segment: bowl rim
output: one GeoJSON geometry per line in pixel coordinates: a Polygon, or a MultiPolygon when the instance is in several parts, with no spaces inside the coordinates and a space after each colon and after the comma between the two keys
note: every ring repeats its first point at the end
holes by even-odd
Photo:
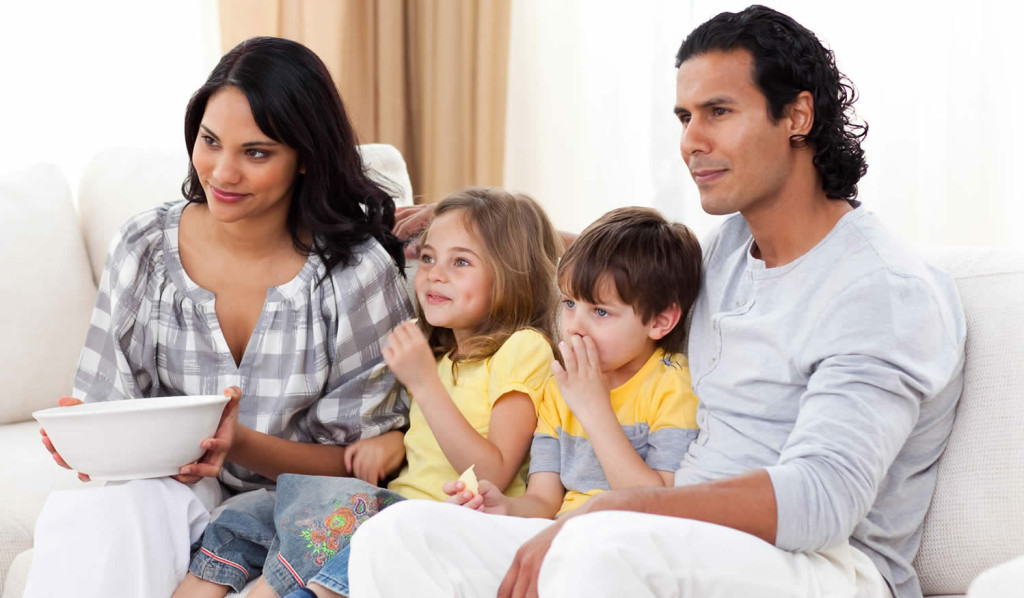
{"type": "Polygon", "coordinates": [[[224,395],[175,395],[171,396],[131,398],[108,401],[95,401],[69,406],[56,406],[34,411],[31,416],[38,421],[41,421],[40,417],[49,419],[86,417],[103,413],[112,414],[120,414],[141,412],[145,411],[154,412],[179,409],[199,405],[225,404],[231,399],[224,395]],[[120,408],[115,411],[95,410],[91,409],[83,411],[75,408],[85,405],[110,404],[108,403],[118,403],[120,408]],[[179,399],[179,401],[167,404],[160,404],[162,399],[179,399]],[[181,402],[180,399],[189,399],[189,402],[181,402]]]}

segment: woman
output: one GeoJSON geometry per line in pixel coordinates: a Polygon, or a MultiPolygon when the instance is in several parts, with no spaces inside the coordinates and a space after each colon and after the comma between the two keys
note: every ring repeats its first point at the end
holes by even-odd
{"type": "MultiPolygon", "coordinates": [[[[366,175],[343,104],[323,63],[303,45],[277,38],[254,38],[241,43],[225,55],[190,101],[185,116],[185,136],[191,163],[182,191],[186,201],[165,204],[132,218],[119,232],[108,258],[91,327],[75,381],[75,399],[61,398],[61,403],[214,393],[224,389],[231,398],[215,438],[203,441],[204,458],[183,467],[177,481],[192,483],[217,476],[223,497],[248,506],[256,519],[273,500],[266,492],[280,472],[346,476],[344,445],[364,437],[386,434],[406,422],[407,403],[390,393],[395,380],[382,370],[381,343],[392,328],[412,314],[399,273],[404,264],[401,242],[389,232],[394,223],[394,200],[366,175]]],[[[164,478],[54,496],[41,515],[36,554],[25,596],[122,594],[129,586],[133,595],[170,595],[188,563],[188,546],[208,519],[187,487],[164,478]],[[166,521],[165,529],[138,533],[134,521],[166,521]],[[186,542],[168,540],[190,527],[186,542]],[[58,530],[62,538],[47,537],[47,530],[58,530]]],[[[392,450],[379,459],[400,459],[392,450]]]]}

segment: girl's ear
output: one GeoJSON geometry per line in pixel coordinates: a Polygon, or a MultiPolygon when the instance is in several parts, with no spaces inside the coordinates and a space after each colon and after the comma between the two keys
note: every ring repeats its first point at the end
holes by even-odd
{"type": "Polygon", "coordinates": [[[672,304],[671,306],[656,315],[648,324],[648,332],[649,338],[657,341],[669,334],[680,321],[682,313],[678,304],[672,304]]]}
{"type": "Polygon", "coordinates": [[[306,169],[304,165],[300,165],[300,166],[298,169],[298,174],[302,174],[302,175],[306,174],[306,169]]]}

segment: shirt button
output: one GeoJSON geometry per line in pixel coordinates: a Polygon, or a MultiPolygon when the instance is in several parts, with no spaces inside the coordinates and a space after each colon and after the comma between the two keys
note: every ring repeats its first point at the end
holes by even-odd
{"type": "Polygon", "coordinates": [[[717,358],[713,357],[710,360],[709,365],[714,366],[716,363],[717,362],[717,358]]]}

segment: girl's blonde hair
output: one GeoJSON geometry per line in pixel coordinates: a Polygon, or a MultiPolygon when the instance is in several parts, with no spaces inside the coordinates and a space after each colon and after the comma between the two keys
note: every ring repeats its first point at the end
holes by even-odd
{"type": "Polygon", "coordinates": [[[527,195],[490,187],[471,187],[450,195],[437,205],[433,215],[434,219],[446,213],[459,212],[468,231],[476,234],[486,248],[486,259],[494,270],[490,312],[472,338],[468,340],[457,354],[454,333],[450,329],[433,327],[427,322],[421,306],[417,307],[420,325],[436,357],[452,352],[453,367],[458,361],[480,360],[492,356],[515,331],[531,327],[545,335],[553,349],[559,294],[555,280],[557,261],[563,249],[561,240],[544,211],[537,202],[527,195]]]}

